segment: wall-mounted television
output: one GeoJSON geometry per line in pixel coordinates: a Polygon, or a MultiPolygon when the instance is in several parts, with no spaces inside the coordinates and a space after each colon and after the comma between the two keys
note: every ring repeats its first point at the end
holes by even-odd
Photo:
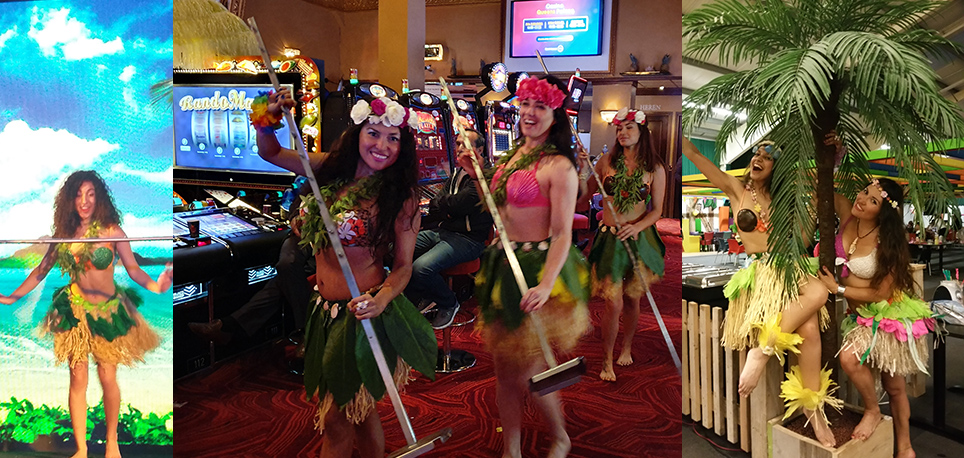
{"type": "Polygon", "coordinates": [[[536,57],[536,50],[543,56],[550,71],[571,72],[577,67],[584,71],[610,71],[611,17],[611,0],[508,0],[506,4],[504,31],[504,62],[510,71],[543,71],[536,57]]]}
{"type": "MultiPolygon", "coordinates": [[[[290,172],[267,162],[258,156],[255,129],[250,124],[248,116],[252,100],[261,92],[273,89],[266,75],[227,75],[209,74],[188,76],[176,74],[173,91],[174,103],[174,164],[177,169],[255,173],[286,174],[290,172]]],[[[275,132],[282,147],[293,148],[292,131],[283,119],[283,127],[275,132]]],[[[291,82],[281,84],[295,93],[300,88],[291,82]]]]}

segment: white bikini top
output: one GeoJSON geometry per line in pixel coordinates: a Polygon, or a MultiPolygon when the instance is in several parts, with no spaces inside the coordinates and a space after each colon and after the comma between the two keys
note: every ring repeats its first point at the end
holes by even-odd
{"type": "Polygon", "coordinates": [[[876,246],[872,252],[865,256],[857,258],[851,258],[849,261],[845,262],[849,269],[851,274],[863,279],[868,279],[872,278],[877,268],[877,260],[876,258],[877,250],[876,246]]]}

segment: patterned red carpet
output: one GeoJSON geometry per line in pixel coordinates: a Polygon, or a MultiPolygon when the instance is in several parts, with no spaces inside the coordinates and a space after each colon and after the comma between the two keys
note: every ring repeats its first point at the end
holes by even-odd
{"type": "MultiPolygon", "coordinates": [[[[175,455],[198,457],[233,456],[315,457],[321,452],[321,437],[313,430],[314,410],[306,401],[300,378],[285,371],[283,348],[278,344],[246,355],[221,365],[212,373],[175,383],[176,420],[175,455]]],[[[644,298],[633,349],[634,365],[616,368],[617,381],[611,384],[598,379],[602,357],[601,334],[598,325],[604,304],[596,299],[589,305],[597,328],[582,341],[575,354],[585,356],[589,370],[581,382],[561,391],[573,458],[636,457],[681,457],[681,382],[650,307],[644,298]]],[[[479,337],[471,334],[471,325],[453,330],[453,346],[473,353],[479,359],[476,366],[460,373],[438,376],[434,383],[422,376],[411,383],[402,397],[417,436],[427,435],[444,427],[452,427],[453,437],[427,457],[501,457],[502,441],[497,412],[492,362],[479,337]]],[[[667,247],[666,279],[653,287],[653,294],[678,351],[680,345],[681,239],[666,233],[679,233],[679,221],[663,220],[658,225],[667,247]]],[[[526,406],[522,442],[524,457],[545,456],[550,440],[548,429],[530,402],[526,406]]],[[[383,421],[388,452],[404,446],[405,441],[388,399],[379,403],[379,412],[383,421]]],[[[474,310],[472,301],[465,305],[474,310]]]]}

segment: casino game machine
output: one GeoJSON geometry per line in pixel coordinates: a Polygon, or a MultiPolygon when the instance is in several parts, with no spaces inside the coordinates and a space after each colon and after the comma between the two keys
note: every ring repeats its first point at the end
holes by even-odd
{"type": "Polygon", "coordinates": [[[506,102],[500,101],[489,101],[485,103],[484,111],[486,116],[488,157],[490,161],[496,161],[511,147],[518,135],[516,127],[519,116],[519,112],[518,107],[506,102]]]}
{"type": "Polygon", "coordinates": [[[329,151],[331,146],[352,123],[350,116],[351,109],[358,100],[370,101],[376,98],[385,97],[397,100],[399,95],[393,89],[375,82],[360,82],[354,79],[341,82],[341,90],[330,93],[324,103],[322,111],[322,132],[321,151],[329,151]]]}
{"type": "Polygon", "coordinates": [[[477,131],[484,135],[484,126],[480,126],[478,122],[478,116],[476,112],[476,107],[474,103],[461,98],[455,98],[455,104],[461,121],[457,124],[453,124],[453,120],[451,116],[446,116],[447,124],[451,125],[452,129],[453,135],[448,136],[450,143],[450,148],[453,153],[453,161],[457,150],[456,146],[457,138],[460,132],[460,126],[464,124],[468,127],[477,131]]]}
{"type": "Polygon", "coordinates": [[[451,176],[455,163],[450,141],[450,136],[451,129],[447,121],[451,116],[447,107],[440,98],[430,93],[415,90],[406,94],[402,97],[418,118],[417,129],[415,133],[416,155],[418,160],[420,207],[424,213],[427,209],[429,200],[440,191],[444,180],[451,176]]]}

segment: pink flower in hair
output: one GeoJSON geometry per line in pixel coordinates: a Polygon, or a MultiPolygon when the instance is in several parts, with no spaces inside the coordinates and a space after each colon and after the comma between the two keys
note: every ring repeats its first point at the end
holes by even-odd
{"type": "Polygon", "coordinates": [[[534,77],[530,77],[520,81],[516,95],[521,99],[528,99],[541,101],[554,110],[560,108],[566,96],[562,90],[547,81],[534,77]]]}
{"type": "Polygon", "coordinates": [[[381,98],[377,98],[371,102],[370,106],[373,114],[377,116],[381,116],[385,113],[386,109],[386,104],[381,98]]]}

